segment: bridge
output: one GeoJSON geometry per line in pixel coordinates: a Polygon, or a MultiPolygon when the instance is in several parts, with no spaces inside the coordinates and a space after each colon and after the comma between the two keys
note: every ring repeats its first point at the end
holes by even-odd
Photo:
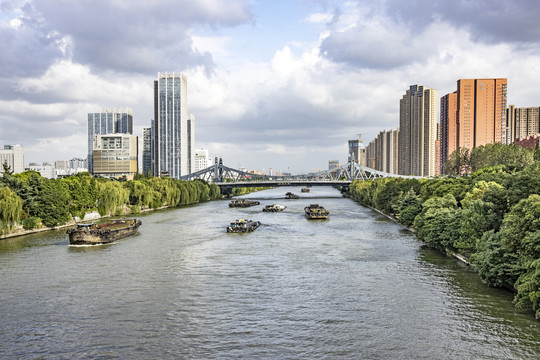
{"type": "Polygon", "coordinates": [[[240,187],[268,187],[291,186],[339,186],[347,188],[355,180],[359,179],[364,180],[368,180],[385,177],[421,178],[417,176],[408,176],[386,173],[360,165],[353,161],[336,168],[324,171],[298,175],[281,175],[277,176],[271,175],[263,175],[251,173],[231,168],[223,165],[222,159],[216,157],[214,165],[207,168],[182,177],[179,179],[188,180],[200,179],[217,184],[224,193],[229,191],[233,188],[240,187]]]}

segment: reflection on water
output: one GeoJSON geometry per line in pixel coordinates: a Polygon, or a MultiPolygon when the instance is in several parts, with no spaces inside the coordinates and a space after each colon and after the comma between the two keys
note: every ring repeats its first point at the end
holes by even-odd
{"type": "Polygon", "coordinates": [[[540,328],[530,312],[515,309],[511,304],[512,294],[501,290],[486,288],[470,268],[423,246],[407,231],[383,217],[343,197],[335,189],[312,187],[310,193],[301,193],[299,188],[279,188],[244,196],[259,199],[262,205],[249,208],[229,208],[227,199],[184,208],[144,214],[143,224],[136,236],[103,246],[69,247],[65,230],[0,241],[0,269],[2,284],[0,295],[0,335],[4,341],[0,351],[0,358],[202,358],[292,358],[462,359],[533,359],[540,355],[540,328]],[[227,223],[239,218],[261,221],[262,226],[250,234],[226,234],[227,223]],[[307,221],[302,208],[316,202],[331,212],[328,221],[307,221]],[[264,205],[277,203],[288,207],[281,213],[263,213],[264,205]],[[298,200],[282,199],[288,190],[300,195],[298,200]]]}

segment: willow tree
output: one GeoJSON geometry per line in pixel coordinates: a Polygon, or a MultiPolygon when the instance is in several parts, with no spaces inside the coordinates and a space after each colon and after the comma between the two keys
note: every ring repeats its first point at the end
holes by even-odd
{"type": "Polygon", "coordinates": [[[7,187],[2,187],[0,190],[0,234],[7,234],[20,219],[23,213],[22,206],[22,201],[20,197],[15,194],[12,190],[7,187]]]}
{"type": "Polygon", "coordinates": [[[101,216],[108,214],[120,212],[122,210],[123,206],[128,204],[129,200],[129,190],[124,187],[118,182],[107,180],[105,181],[97,182],[98,194],[98,210],[101,216]]]}

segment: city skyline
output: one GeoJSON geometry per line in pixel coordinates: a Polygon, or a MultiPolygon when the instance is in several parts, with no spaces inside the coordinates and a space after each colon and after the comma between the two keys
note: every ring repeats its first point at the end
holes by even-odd
{"type": "Polygon", "coordinates": [[[343,163],[347,160],[347,142],[360,132],[366,145],[382,130],[399,127],[399,100],[410,84],[425,84],[438,91],[439,97],[455,91],[457,79],[480,78],[508,78],[508,104],[519,108],[540,106],[539,75],[535,70],[540,61],[539,23],[540,5],[534,1],[477,1],[473,2],[415,1],[406,3],[394,0],[380,2],[346,1],[210,1],[143,2],[127,8],[120,3],[101,2],[60,4],[52,1],[6,2],[2,5],[0,34],[6,46],[0,58],[0,144],[21,144],[25,150],[25,162],[51,162],[86,156],[87,114],[106,107],[125,107],[133,109],[134,134],[142,138],[142,129],[149,126],[153,115],[153,81],[157,72],[183,72],[189,80],[188,91],[189,112],[197,119],[196,148],[207,148],[211,156],[221,156],[228,166],[254,169],[270,168],[298,173],[326,167],[329,160],[336,159],[343,163]]]}

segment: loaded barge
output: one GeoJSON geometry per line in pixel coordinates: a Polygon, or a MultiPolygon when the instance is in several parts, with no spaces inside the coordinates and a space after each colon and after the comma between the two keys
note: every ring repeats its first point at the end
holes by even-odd
{"type": "Polygon", "coordinates": [[[67,230],[69,241],[71,245],[90,245],[107,244],[134,234],[137,232],[139,227],[142,223],[140,220],[134,219],[118,219],[100,224],[93,223],[89,224],[77,224],[77,227],[72,229],[67,230]]]}
{"type": "Polygon", "coordinates": [[[251,232],[258,228],[261,224],[259,221],[256,221],[240,219],[230,223],[228,227],[227,228],[227,232],[230,233],[240,233],[251,232]]]}
{"type": "Polygon", "coordinates": [[[307,205],[304,209],[305,211],[305,215],[307,219],[327,219],[329,215],[329,211],[324,208],[324,207],[317,204],[312,204],[308,206],[307,205]]]}
{"type": "Polygon", "coordinates": [[[250,200],[242,199],[234,199],[236,200],[232,200],[229,204],[229,207],[249,207],[257,205],[261,204],[260,203],[259,201],[250,200]]]}

